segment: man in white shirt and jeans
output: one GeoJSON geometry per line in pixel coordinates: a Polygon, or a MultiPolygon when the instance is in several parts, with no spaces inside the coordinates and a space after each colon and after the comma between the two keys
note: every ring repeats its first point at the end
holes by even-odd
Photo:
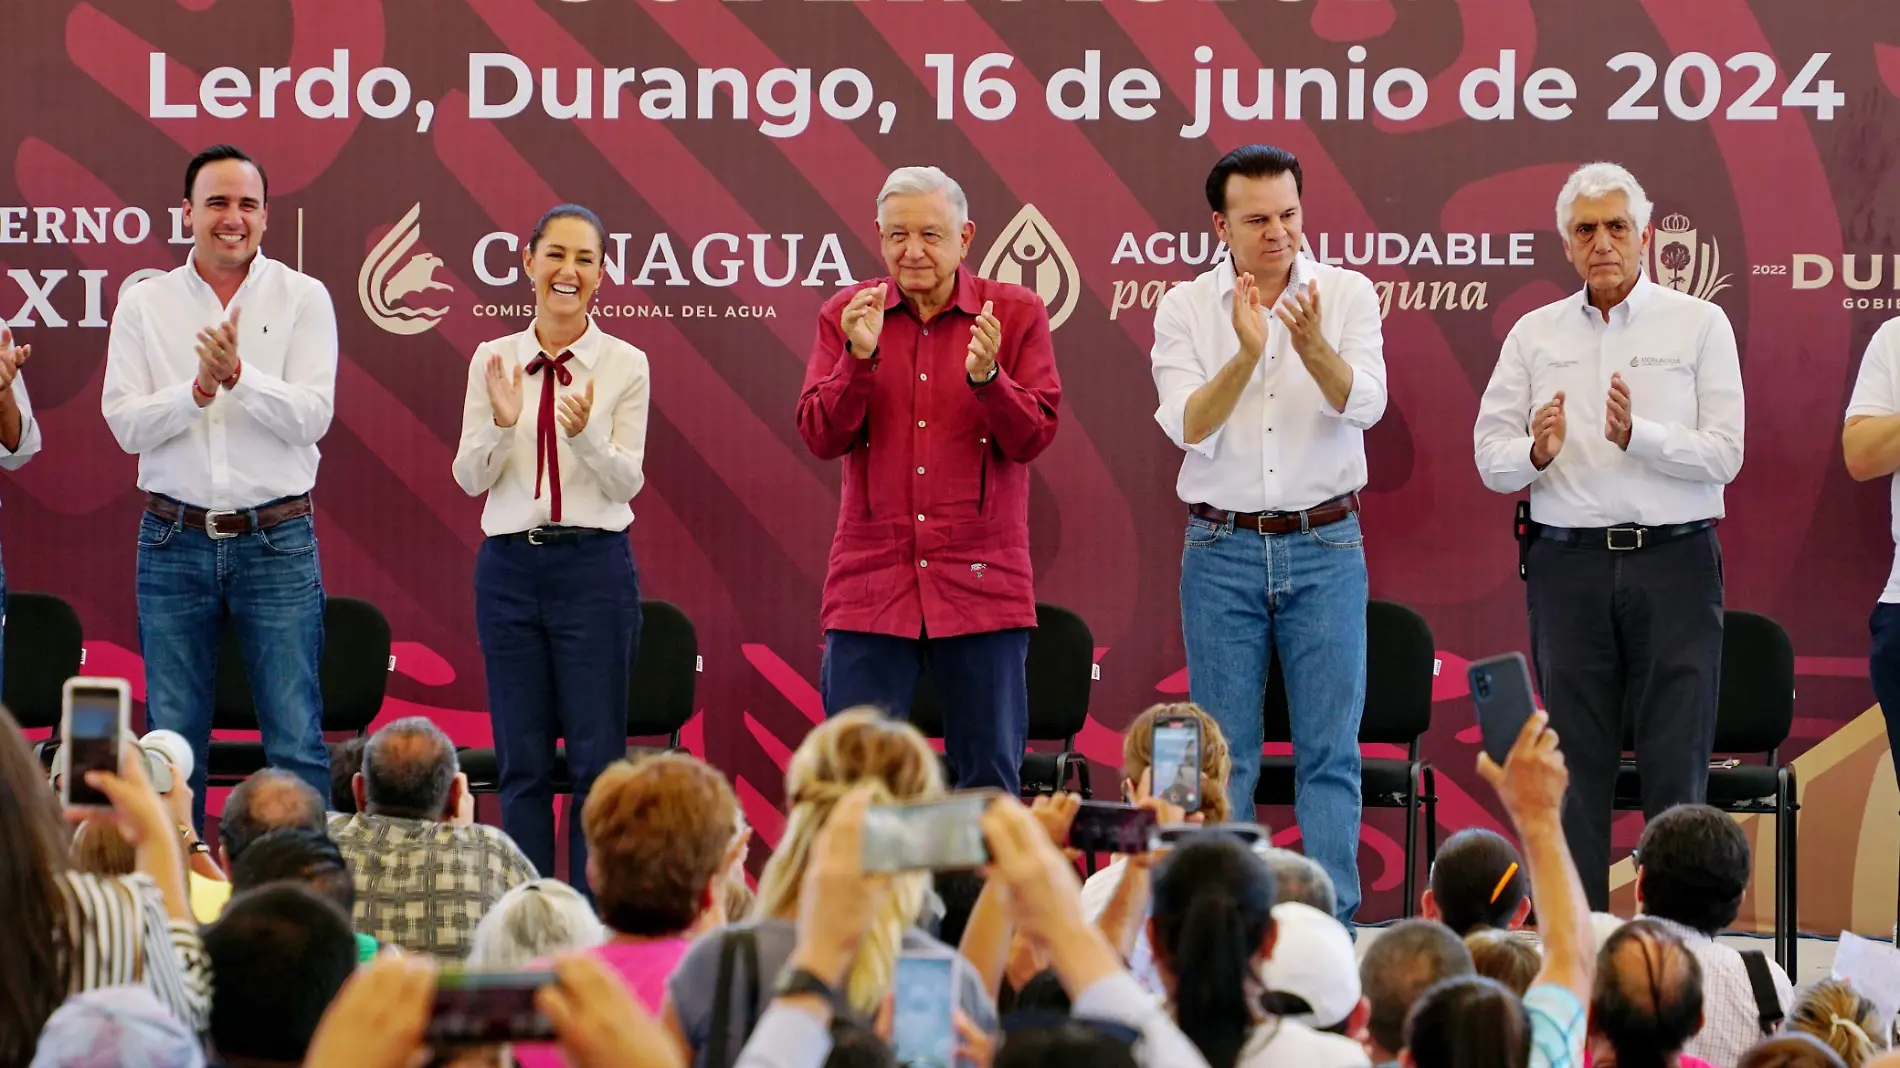
{"type": "Polygon", "coordinates": [[[332,420],[337,354],[336,322],[330,297],[320,282],[264,256],[258,247],[266,228],[268,187],[263,170],[238,148],[220,144],[196,155],[185,172],[185,214],[195,245],[185,265],[127,289],[112,319],[102,403],[104,417],[123,450],[139,455],[139,487],[149,494],[138,537],[137,591],[150,727],[176,730],[194,745],[194,823],[202,826],[218,650],[227,621],[236,628],[247,666],[268,761],[329,796],[328,757],[321,731],[320,663],[325,605],[310,497],[320,459],[317,444],[332,420]]]}
{"type": "Polygon", "coordinates": [[[1359,520],[1359,492],[1368,480],[1362,434],[1382,416],[1387,400],[1379,303],[1370,281],[1355,271],[1319,263],[1301,253],[1303,179],[1297,158],[1277,147],[1250,144],[1229,153],[1214,166],[1205,187],[1215,229],[1231,256],[1165,296],[1157,309],[1151,367],[1160,399],[1155,419],[1186,455],[1176,487],[1188,510],[1180,596],[1192,700],[1217,720],[1234,753],[1228,788],[1234,820],[1251,820],[1264,732],[1263,703],[1270,658],[1276,652],[1284,671],[1295,760],[1295,812],[1306,853],[1325,868],[1337,891],[1337,918],[1349,925],[1360,899],[1357,859],[1361,806],[1361,764],[1357,738],[1365,694],[1365,627],[1368,581],[1359,520]]]}
{"type": "Polygon", "coordinates": [[[1525,559],[1531,644],[1541,693],[1572,773],[1564,815],[1566,834],[1594,911],[1608,911],[1612,803],[1629,709],[1646,818],[1652,819],[1674,804],[1704,800],[1713,739],[1722,644],[1723,576],[1715,525],[1724,512],[1723,487],[1737,475],[1743,461],[1743,390],[1734,332],[1721,308],[1642,277],[1652,206],[1632,174],[1615,164],[1594,163],[1573,172],[1557,200],[1557,220],[1565,249],[1586,284],[1584,290],[1524,315],[1506,338],[1474,428],[1475,463],[1487,487],[1509,495],[1530,487],[1530,527],[1525,559]],[[1566,433],[1571,411],[1579,415],[1577,436],[1566,433]]]}

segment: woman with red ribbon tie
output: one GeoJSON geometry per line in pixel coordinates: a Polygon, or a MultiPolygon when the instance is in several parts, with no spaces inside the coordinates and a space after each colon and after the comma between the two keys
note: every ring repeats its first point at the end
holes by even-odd
{"type": "Polygon", "coordinates": [[[452,470],[458,483],[470,496],[486,495],[475,577],[477,635],[483,650],[505,828],[544,876],[555,876],[554,787],[557,739],[564,739],[573,800],[569,821],[570,883],[587,893],[586,848],[578,814],[598,773],[626,752],[626,701],[641,619],[638,580],[628,533],[633,517],[629,502],[641,488],[649,393],[649,364],[643,351],[603,332],[587,312],[601,280],[605,233],[593,211],[565,204],[544,214],[522,255],[536,297],[536,315],[527,330],[480,345],[470,362],[461,439],[452,470]]]}

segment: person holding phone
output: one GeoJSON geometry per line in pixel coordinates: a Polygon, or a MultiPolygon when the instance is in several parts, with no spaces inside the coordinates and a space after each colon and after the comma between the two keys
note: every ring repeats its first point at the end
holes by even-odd
{"type": "Polygon", "coordinates": [[[1475,463],[1486,486],[1499,493],[1529,492],[1529,522],[1520,556],[1538,690],[1563,741],[1573,780],[1565,810],[1567,836],[1594,910],[1608,909],[1613,801],[1626,735],[1632,736],[1646,820],[1676,804],[1704,801],[1714,735],[1723,635],[1723,563],[1716,527],[1724,513],[1724,487],[1738,475],[1743,460],[1744,394],[1734,331],[1722,308],[1644,277],[1652,205],[1632,173],[1614,163],[1594,163],[1573,171],[1557,196],[1555,215],[1563,246],[1584,284],[1581,291],[1523,315],[1505,339],[1473,427],[1475,463]],[[1578,415],[1577,435],[1567,433],[1571,413],[1578,415]]]}
{"type": "Polygon", "coordinates": [[[904,167],[891,173],[877,196],[876,232],[890,276],[835,295],[822,307],[796,416],[799,432],[814,456],[844,461],[841,504],[820,606],[825,645],[819,686],[828,716],[865,704],[905,717],[926,659],[944,711],[945,746],[957,788],[990,787],[1017,793],[1027,730],[1026,655],[1036,613],[1029,545],[1029,466],[1056,436],[1061,391],[1044,300],[1028,287],[985,279],[963,266],[976,230],[961,186],[937,167],[904,167]]]}
{"type": "Polygon", "coordinates": [[[178,731],[193,747],[194,826],[201,834],[217,663],[226,626],[236,630],[250,681],[267,761],[324,790],[329,782],[319,679],[325,604],[311,496],[319,465],[319,444],[332,422],[338,347],[334,308],[323,283],[261,253],[268,217],[268,180],[263,168],[237,147],[219,144],[195,155],[185,169],[183,220],[192,232],[192,250],[185,265],[126,289],[112,317],[101,401],[103,417],[123,451],[139,456],[138,486],[146,495],[137,546],[137,600],[149,727],[178,731]]]}
{"type": "Polygon", "coordinates": [[[135,745],[124,743],[115,753],[116,763],[82,765],[82,806],[66,810],[65,821],[111,820],[136,852],[134,874],[105,878],[72,870],[61,806],[13,716],[0,708],[0,873],[0,914],[7,918],[8,936],[0,941],[0,1065],[30,1062],[33,1043],[47,1019],[69,995],[103,987],[144,984],[193,1033],[205,1030],[210,1010],[212,972],[190,907],[179,840],[163,801],[152,788],[135,745]]]}
{"type": "Polygon", "coordinates": [[[1234,750],[1228,797],[1236,820],[1252,819],[1264,729],[1263,703],[1270,662],[1277,655],[1284,672],[1295,762],[1295,813],[1306,852],[1324,866],[1337,887],[1338,918],[1349,924],[1360,900],[1357,860],[1361,806],[1361,770],[1358,735],[1365,690],[1365,617],[1369,592],[1358,496],[1368,478],[1363,436],[1383,415],[1387,398],[1379,301],[1370,281],[1357,271],[1320,263],[1302,252],[1302,172],[1297,157],[1277,147],[1249,144],[1226,154],[1210,172],[1205,188],[1215,230],[1232,254],[1189,283],[1170,290],[1156,310],[1152,370],[1159,397],[1156,419],[1184,457],[1176,488],[1188,511],[1179,591],[1191,697],[1219,723],[1234,750]]]}
{"type": "Polygon", "coordinates": [[[475,574],[477,631],[483,655],[498,764],[503,826],[544,877],[556,875],[553,802],[556,741],[564,738],[572,795],[568,833],[571,885],[588,894],[587,844],[580,816],[597,775],[626,753],[627,698],[641,620],[639,584],[629,532],[634,517],[629,503],[642,487],[650,386],[647,356],[641,350],[602,331],[587,311],[602,278],[605,231],[596,214],[570,203],[550,209],[537,223],[521,256],[535,295],[537,313],[526,330],[479,345],[469,364],[461,439],[453,464],[453,476],[466,494],[486,497],[475,574]]]}

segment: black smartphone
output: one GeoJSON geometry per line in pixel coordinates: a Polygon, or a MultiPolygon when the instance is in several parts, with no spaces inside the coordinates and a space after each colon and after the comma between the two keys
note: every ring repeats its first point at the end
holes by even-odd
{"type": "Polygon", "coordinates": [[[1527,661],[1521,653],[1510,652],[1471,663],[1468,667],[1468,680],[1486,753],[1502,767],[1524,725],[1536,709],[1534,690],[1527,661]]]}
{"type": "Polygon", "coordinates": [[[129,685],[125,679],[71,677],[63,684],[61,733],[64,770],[60,777],[61,799],[69,807],[110,807],[107,795],[86,783],[86,773],[95,769],[119,773],[128,730],[130,702],[129,685]]]}
{"type": "Polygon", "coordinates": [[[516,1042],[552,1041],[555,1037],[551,1024],[533,1003],[536,991],[556,981],[551,971],[493,972],[446,970],[438,974],[432,1012],[424,1038],[435,1046],[448,1046],[516,1042]]]}
{"type": "Polygon", "coordinates": [[[1153,722],[1151,744],[1151,790],[1153,795],[1162,797],[1191,814],[1201,808],[1200,770],[1203,739],[1200,721],[1194,715],[1158,716],[1153,722]]]}
{"type": "Polygon", "coordinates": [[[997,795],[993,791],[972,791],[935,801],[912,804],[874,805],[867,810],[861,837],[861,862],[864,870],[889,872],[915,870],[952,871],[973,870],[989,863],[990,856],[978,819],[997,795]]]}
{"type": "Polygon", "coordinates": [[[1154,811],[1130,804],[1084,801],[1079,805],[1069,831],[1068,846],[1086,852],[1103,852],[1130,854],[1146,852],[1156,827],[1154,811]]]}

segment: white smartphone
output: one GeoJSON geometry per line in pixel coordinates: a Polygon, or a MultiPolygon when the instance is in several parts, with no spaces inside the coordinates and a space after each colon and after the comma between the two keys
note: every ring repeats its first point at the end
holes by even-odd
{"type": "Polygon", "coordinates": [[[951,1068],[955,1065],[958,1042],[954,1022],[956,957],[947,955],[903,954],[897,960],[895,968],[891,1041],[897,1064],[906,1068],[951,1068]]]}
{"type": "Polygon", "coordinates": [[[84,782],[87,771],[106,770],[117,774],[129,728],[130,698],[129,683],[123,679],[73,677],[66,680],[62,688],[61,751],[65,755],[60,798],[67,807],[110,808],[110,802],[102,792],[84,782]]]}

